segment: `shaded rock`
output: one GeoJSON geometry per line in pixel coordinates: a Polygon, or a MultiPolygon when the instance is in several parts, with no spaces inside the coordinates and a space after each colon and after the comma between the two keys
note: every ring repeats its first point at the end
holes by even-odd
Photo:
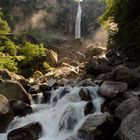
{"type": "Polygon", "coordinates": [[[94,84],[90,78],[89,79],[85,79],[79,82],[78,85],[81,86],[86,86],[84,87],[89,86],[96,86],[96,84],[94,84]]]}
{"type": "Polygon", "coordinates": [[[0,133],[2,133],[6,132],[6,130],[11,121],[14,119],[14,116],[11,108],[7,98],[4,96],[0,94],[0,133]]]}
{"type": "Polygon", "coordinates": [[[22,101],[13,99],[9,100],[9,102],[11,106],[15,116],[27,116],[25,115],[29,114],[33,113],[32,107],[22,101]]]}
{"type": "Polygon", "coordinates": [[[31,87],[30,85],[29,92],[31,94],[35,94],[39,92],[39,87],[41,86],[37,85],[32,85],[31,87]]]}
{"type": "Polygon", "coordinates": [[[13,79],[12,78],[9,71],[6,69],[0,69],[0,79],[7,80],[13,79]]]}
{"type": "Polygon", "coordinates": [[[89,114],[91,114],[95,112],[95,108],[92,102],[88,102],[84,108],[84,112],[85,116],[89,114]]]}
{"type": "Polygon", "coordinates": [[[66,140],[84,140],[80,138],[79,138],[76,136],[71,136],[65,139],[66,140]]]}
{"type": "Polygon", "coordinates": [[[140,108],[139,108],[135,110],[130,113],[122,122],[117,132],[115,133],[114,138],[113,140],[139,140],[140,138],[140,108]]]}
{"type": "Polygon", "coordinates": [[[120,66],[114,70],[113,75],[113,79],[116,81],[126,82],[127,83],[129,88],[135,88],[138,84],[140,81],[140,74],[136,72],[135,71],[128,68],[124,66],[120,66]]]}
{"type": "Polygon", "coordinates": [[[86,72],[89,74],[91,74],[95,76],[99,76],[98,75],[110,72],[112,69],[112,68],[104,64],[88,64],[88,66],[86,66],[86,72]]]}
{"type": "Polygon", "coordinates": [[[104,114],[96,114],[96,115],[94,114],[89,116],[85,121],[81,127],[78,131],[78,135],[79,137],[84,139],[85,140],[111,140],[112,135],[113,133],[112,120],[111,116],[107,113],[102,113],[104,114]]]}
{"type": "Polygon", "coordinates": [[[137,73],[136,71],[129,69],[129,68],[122,65],[118,66],[111,72],[106,74],[103,74],[97,77],[96,79],[101,80],[110,80],[115,81],[124,82],[128,84],[128,88],[131,89],[133,89],[137,87],[140,81],[140,73],[137,73]]]}
{"type": "Polygon", "coordinates": [[[31,123],[27,125],[20,128],[18,128],[9,132],[7,137],[8,139],[9,140],[37,140],[42,134],[42,127],[40,123],[36,122],[32,123],[31,123]]]}
{"type": "Polygon", "coordinates": [[[138,91],[127,91],[123,93],[122,96],[124,99],[128,99],[137,98],[138,99],[140,95],[140,92],[138,91]]]}
{"type": "Polygon", "coordinates": [[[116,109],[124,100],[123,98],[117,97],[109,103],[109,111],[112,113],[114,113],[116,109]]]}
{"type": "Polygon", "coordinates": [[[80,95],[81,100],[88,101],[92,100],[92,97],[91,97],[88,89],[86,88],[81,88],[81,89],[79,93],[79,97],[80,95]]]}
{"type": "Polygon", "coordinates": [[[31,98],[30,96],[25,90],[20,83],[15,81],[8,80],[6,81],[0,82],[0,94],[4,95],[5,96],[9,99],[14,99],[21,100],[29,104],[31,104],[31,98]]]}
{"type": "Polygon", "coordinates": [[[32,94],[32,97],[34,104],[37,104],[45,102],[44,99],[44,94],[42,93],[38,93],[36,94],[32,94]]]}
{"type": "Polygon", "coordinates": [[[44,83],[45,84],[41,84],[39,87],[39,91],[41,92],[50,91],[52,88],[46,84],[44,83]]]}
{"type": "Polygon", "coordinates": [[[127,84],[122,82],[116,82],[110,81],[106,81],[100,86],[99,91],[100,95],[104,96],[108,98],[114,98],[118,93],[122,93],[126,91],[127,89],[127,84]]]}
{"type": "Polygon", "coordinates": [[[121,121],[130,113],[139,106],[140,106],[140,104],[139,100],[135,99],[128,99],[124,101],[116,108],[115,112],[114,117],[120,120],[121,121]]]}

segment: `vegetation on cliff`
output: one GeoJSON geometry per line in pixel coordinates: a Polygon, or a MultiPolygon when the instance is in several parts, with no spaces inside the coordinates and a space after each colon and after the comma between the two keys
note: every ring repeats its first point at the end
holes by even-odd
{"type": "Polygon", "coordinates": [[[117,26],[116,30],[113,31],[111,27],[110,29],[111,26],[107,26],[109,31],[109,39],[108,46],[111,47],[115,44],[116,48],[123,51],[126,56],[127,56],[129,60],[135,60],[139,61],[140,59],[140,54],[139,56],[140,48],[140,11],[139,13],[140,5],[140,1],[138,0],[107,0],[107,8],[104,14],[101,19],[104,24],[109,25],[109,23],[113,23],[117,25],[116,28],[117,26]]]}
{"type": "Polygon", "coordinates": [[[27,38],[31,37],[27,35],[23,35],[17,36],[15,35],[10,32],[10,28],[8,25],[7,21],[3,19],[3,13],[1,9],[0,14],[0,68],[5,68],[11,70],[9,71],[14,71],[22,74],[27,75],[31,74],[35,69],[39,69],[39,67],[43,69],[43,62],[45,61],[46,53],[47,50],[43,44],[40,44],[36,42],[32,39],[27,39],[27,38]],[[38,66],[38,64],[40,61],[40,66],[38,66]],[[26,36],[28,37],[23,37],[26,36]]]}

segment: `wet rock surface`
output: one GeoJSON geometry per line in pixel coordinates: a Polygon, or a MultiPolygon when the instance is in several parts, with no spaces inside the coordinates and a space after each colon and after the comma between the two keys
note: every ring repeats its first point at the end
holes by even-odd
{"type": "Polygon", "coordinates": [[[92,100],[91,96],[90,95],[89,90],[86,88],[82,88],[79,93],[81,100],[88,101],[92,100]]]}
{"type": "Polygon", "coordinates": [[[37,140],[42,134],[42,127],[40,123],[36,122],[32,123],[31,123],[27,125],[20,128],[18,128],[9,132],[7,138],[9,140],[37,140]]]}
{"type": "Polygon", "coordinates": [[[102,113],[104,114],[91,115],[88,117],[87,118],[83,124],[78,131],[78,135],[79,137],[84,139],[85,140],[94,140],[92,139],[99,140],[108,140],[106,139],[110,140],[112,136],[113,132],[112,133],[113,128],[112,124],[112,120],[111,116],[107,113],[102,113]]]}
{"type": "Polygon", "coordinates": [[[12,111],[12,108],[11,108],[7,98],[4,96],[0,94],[0,133],[2,133],[6,132],[7,128],[10,123],[14,118],[14,115],[12,111]]]}
{"type": "Polygon", "coordinates": [[[13,111],[15,116],[27,116],[25,115],[29,114],[33,113],[33,111],[32,107],[22,101],[13,99],[12,99],[10,100],[9,101],[10,105],[13,111]]]}

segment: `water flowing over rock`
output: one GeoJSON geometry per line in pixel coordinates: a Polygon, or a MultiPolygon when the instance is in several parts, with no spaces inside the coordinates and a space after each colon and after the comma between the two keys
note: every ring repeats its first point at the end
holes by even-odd
{"type": "MultiPolygon", "coordinates": [[[[81,87],[77,86],[73,87],[69,86],[63,86],[56,89],[52,89],[51,92],[50,102],[47,102],[47,104],[36,104],[32,105],[32,107],[34,111],[34,113],[27,115],[24,117],[19,117],[21,118],[16,117],[12,123],[10,125],[7,133],[10,131],[8,135],[9,140],[22,140],[23,137],[26,140],[28,135],[28,138],[35,140],[38,138],[34,137],[34,133],[38,136],[40,129],[39,129],[38,133],[34,132],[34,130],[30,129],[30,123],[39,122],[42,126],[43,131],[43,135],[40,138],[40,140],[63,140],[70,139],[71,136],[75,136],[76,135],[79,128],[84,121],[85,119],[84,109],[87,103],[90,104],[86,101],[84,101],[80,99],[79,93],[81,89],[81,87]],[[53,99],[57,96],[57,103],[56,101],[55,105],[53,99]],[[29,124],[29,128],[27,127],[28,125],[26,124],[29,124]],[[20,139],[15,139],[18,138],[20,139]]],[[[100,112],[101,110],[101,105],[104,101],[104,99],[97,94],[97,92],[99,88],[98,86],[90,86],[86,87],[83,87],[88,89],[90,93],[92,104],[94,107],[95,114],[100,112]]],[[[5,140],[7,136],[7,134],[6,133],[2,138],[0,134],[0,136],[1,140],[5,140]]],[[[77,137],[73,137],[73,139],[79,140],[80,139],[76,136],[77,137]]],[[[89,109],[88,114],[91,110],[93,109],[89,109]]]]}
{"type": "Polygon", "coordinates": [[[78,5],[78,9],[76,18],[75,29],[75,38],[77,39],[81,38],[81,16],[82,12],[80,2],[79,0],[78,5]]]}

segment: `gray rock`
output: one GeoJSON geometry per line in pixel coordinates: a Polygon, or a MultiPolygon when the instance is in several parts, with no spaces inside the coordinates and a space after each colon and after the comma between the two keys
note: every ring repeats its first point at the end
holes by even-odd
{"type": "Polygon", "coordinates": [[[135,109],[140,106],[140,104],[139,100],[138,100],[134,98],[130,99],[128,99],[124,101],[116,108],[115,112],[114,117],[119,119],[121,122],[126,116],[127,118],[127,115],[133,111],[135,109]]]}
{"type": "Polygon", "coordinates": [[[9,102],[16,117],[17,116],[27,116],[25,115],[29,114],[33,113],[32,107],[22,101],[13,99],[9,100],[9,102]]]}
{"type": "Polygon", "coordinates": [[[94,115],[96,114],[89,115],[81,127],[78,131],[78,135],[79,137],[84,139],[85,140],[110,140],[112,136],[113,131],[112,122],[112,117],[107,113],[101,113],[103,114],[98,114],[94,115]]]}
{"type": "Polygon", "coordinates": [[[38,140],[42,134],[42,127],[40,123],[36,122],[32,123],[31,123],[27,125],[20,128],[18,128],[9,132],[7,138],[9,140],[38,140]]]}
{"type": "Polygon", "coordinates": [[[6,81],[0,82],[0,94],[4,95],[4,96],[8,98],[6,99],[14,99],[21,100],[29,104],[31,104],[31,98],[30,96],[22,86],[19,82],[14,81],[10,80],[8,80],[6,81]]]}
{"type": "Polygon", "coordinates": [[[99,91],[100,95],[104,96],[108,98],[113,98],[119,93],[125,92],[127,89],[127,84],[122,82],[116,82],[110,81],[106,81],[100,86],[99,91]]]}
{"type": "Polygon", "coordinates": [[[2,133],[6,132],[6,130],[11,121],[14,119],[14,116],[11,108],[7,98],[4,96],[0,94],[0,133],[2,133]]]}
{"type": "Polygon", "coordinates": [[[113,140],[139,140],[140,138],[140,108],[139,108],[135,110],[130,113],[122,122],[117,132],[115,133],[114,138],[113,140]]]}
{"type": "Polygon", "coordinates": [[[128,84],[128,88],[131,89],[133,89],[137,87],[140,81],[140,73],[137,72],[131,69],[129,69],[129,68],[122,65],[118,66],[112,71],[108,73],[99,75],[96,79],[99,80],[110,80],[115,81],[124,82],[128,84]]]}

